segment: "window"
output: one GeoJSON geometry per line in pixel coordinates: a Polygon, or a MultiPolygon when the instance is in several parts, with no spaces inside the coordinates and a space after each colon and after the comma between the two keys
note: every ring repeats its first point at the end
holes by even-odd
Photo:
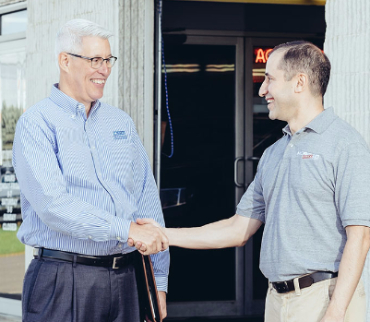
{"type": "Polygon", "coordinates": [[[20,10],[22,11],[17,11],[8,13],[1,15],[1,35],[7,35],[15,33],[24,32],[26,31],[27,21],[27,10],[20,10]]]}

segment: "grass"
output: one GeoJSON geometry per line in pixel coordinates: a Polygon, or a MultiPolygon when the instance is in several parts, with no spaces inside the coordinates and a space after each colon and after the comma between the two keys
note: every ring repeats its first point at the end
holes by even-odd
{"type": "Polygon", "coordinates": [[[21,253],[25,251],[25,245],[20,242],[16,236],[17,231],[5,231],[0,228],[0,256],[4,255],[8,255],[12,254],[21,253]]]}

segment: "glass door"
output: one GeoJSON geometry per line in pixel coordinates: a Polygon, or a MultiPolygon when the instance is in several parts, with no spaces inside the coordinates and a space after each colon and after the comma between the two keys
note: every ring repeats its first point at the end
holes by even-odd
{"type": "MultiPolygon", "coordinates": [[[[161,178],[161,198],[167,227],[188,227],[199,226],[234,215],[236,203],[244,190],[243,175],[243,155],[243,53],[244,47],[242,38],[205,37],[187,36],[185,42],[180,43],[174,38],[165,38],[165,60],[167,79],[162,79],[162,93],[161,126],[162,132],[161,178]],[[168,107],[166,103],[166,93],[168,100],[168,107]]],[[[243,253],[233,248],[217,250],[188,250],[172,247],[171,252],[171,267],[169,279],[168,307],[169,317],[183,316],[242,315],[243,291],[242,275],[239,268],[243,260],[243,253]]]]}

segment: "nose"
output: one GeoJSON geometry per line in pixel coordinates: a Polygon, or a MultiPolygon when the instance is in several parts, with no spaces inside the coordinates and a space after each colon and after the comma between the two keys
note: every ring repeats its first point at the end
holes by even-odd
{"type": "Polygon", "coordinates": [[[261,85],[261,86],[259,90],[259,96],[262,97],[266,96],[267,92],[267,85],[265,80],[261,85]]]}

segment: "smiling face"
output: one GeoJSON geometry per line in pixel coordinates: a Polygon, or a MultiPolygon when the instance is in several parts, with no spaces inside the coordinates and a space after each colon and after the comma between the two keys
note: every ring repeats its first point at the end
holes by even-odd
{"type": "MultiPolygon", "coordinates": [[[[111,72],[111,68],[108,68],[105,61],[100,68],[96,69],[91,67],[91,61],[69,55],[67,56],[68,62],[66,70],[67,72],[65,81],[61,90],[71,97],[85,105],[86,109],[90,109],[91,103],[102,97],[106,81],[111,72]]],[[[109,40],[98,37],[84,37],[82,43],[81,50],[76,54],[92,58],[97,57],[109,58],[111,55],[109,40]]]]}
{"type": "Polygon", "coordinates": [[[294,85],[296,84],[296,78],[294,77],[287,82],[284,77],[285,73],[279,66],[281,60],[284,54],[284,50],[278,50],[269,56],[266,66],[265,79],[260,88],[259,92],[259,96],[264,97],[268,103],[269,117],[272,120],[276,119],[289,122],[290,119],[295,115],[296,111],[294,107],[295,105],[294,85]]]}

